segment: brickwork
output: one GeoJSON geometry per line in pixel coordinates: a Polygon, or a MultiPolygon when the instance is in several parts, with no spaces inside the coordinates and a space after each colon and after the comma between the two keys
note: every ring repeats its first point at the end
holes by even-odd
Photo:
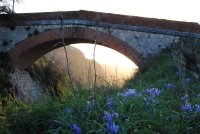
{"type": "Polygon", "coordinates": [[[39,102],[43,100],[44,100],[44,94],[39,82],[32,79],[31,78],[28,72],[24,70],[22,71],[20,71],[17,69],[16,68],[12,74],[10,74],[10,81],[14,86],[18,86],[17,90],[18,90],[17,92],[10,90],[14,93],[15,97],[18,97],[19,99],[26,100],[27,103],[31,104],[35,102],[39,102]]]}
{"type": "MultiPolygon", "coordinates": [[[[93,21],[97,19],[99,17],[101,22],[105,22],[115,24],[120,24],[134,26],[139,26],[152,28],[156,28],[170,30],[174,30],[188,32],[196,33],[200,33],[200,25],[199,27],[198,23],[184,22],[176,21],[161,19],[151,18],[147,18],[135,16],[129,16],[116,14],[104,13],[88,11],[81,10],[79,11],[72,11],[62,12],[63,18],[67,20],[70,19],[76,19],[93,21]]],[[[11,21],[7,15],[0,15],[0,22],[9,22],[14,20],[15,21],[29,21],[48,20],[58,20],[58,13],[54,12],[48,12],[44,13],[29,13],[17,14],[11,21]]]]}
{"type": "MultiPolygon", "coordinates": [[[[57,27],[57,29],[55,29],[40,33],[40,34],[26,39],[20,42],[14,47],[8,51],[8,52],[16,67],[20,69],[25,69],[30,65],[32,64],[39,58],[43,55],[49,52],[58,47],[62,47],[60,46],[62,45],[55,47],[52,46],[61,41],[61,38],[60,31],[57,27]]],[[[139,59],[142,55],[136,50],[125,42],[121,40],[120,39],[105,33],[99,31],[98,33],[98,37],[97,44],[99,44],[113,49],[121,53],[130,59],[139,66],[139,59]]],[[[66,45],[69,45],[75,43],[84,43],[82,42],[89,43],[94,43],[96,31],[92,29],[88,28],[76,27],[68,27],[64,28],[64,30],[65,34],[64,35],[66,45]]]]}
{"type": "MultiPolygon", "coordinates": [[[[97,18],[100,18],[100,22],[98,26],[98,31],[99,31],[97,43],[104,46],[114,49],[127,57],[139,66],[143,65],[144,60],[161,51],[172,43],[179,43],[182,37],[196,38],[200,38],[200,26],[196,23],[173,21],[161,19],[139,17],[135,16],[127,16],[123,15],[86,11],[81,11],[74,11],[62,12],[64,20],[63,21],[64,35],[66,46],[75,43],[94,43],[96,32],[96,22],[97,18]]],[[[0,52],[4,51],[8,51],[12,60],[18,69],[25,69],[33,63],[39,58],[49,52],[61,46],[61,45],[54,47],[52,46],[61,41],[60,26],[60,21],[56,12],[49,12],[45,13],[31,13],[17,14],[14,16],[4,15],[0,14],[0,52]],[[13,29],[9,26],[14,26],[14,29],[13,29]]]]}

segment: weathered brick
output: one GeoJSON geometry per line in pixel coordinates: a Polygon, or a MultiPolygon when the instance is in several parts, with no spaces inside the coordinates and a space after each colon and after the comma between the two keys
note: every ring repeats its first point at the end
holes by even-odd
{"type": "MultiPolygon", "coordinates": [[[[53,30],[47,31],[37,35],[31,37],[24,40],[20,42],[16,46],[9,50],[9,54],[10,54],[12,60],[17,68],[21,69],[25,69],[43,55],[52,50],[58,48],[58,46],[53,48],[48,46],[52,46],[55,44],[51,44],[50,41],[61,39],[60,33],[59,29],[55,29],[53,30]]],[[[98,31],[98,43],[113,49],[123,54],[134,61],[134,62],[138,63],[138,62],[134,55],[129,54],[127,54],[132,52],[126,52],[128,51],[132,51],[136,53],[137,56],[139,52],[130,46],[126,43],[116,37],[113,36],[100,31],[98,31]]],[[[95,37],[96,31],[92,29],[88,28],[72,27],[67,27],[69,28],[65,28],[65,31],[64,38],[69,39],[71,38],[88,40],[88,42],[93,43],[94,43],[96,38],[95,37]]]]}
{"type": "MultiPolygon", "coordinates": [[[[149,18],[134,16],[128,16],[116,14],[104,13],[88,11],[79,10],[81,11],[68,11],[62,12],[64,19],[79,19],[93,21],[98,17],[100,17],[100,21],[103,22],[111,23],[116,24],[120,24],[136,26],[141,26],[146,27],[155,28],[159,26],[159,28],[164,29],[179,30],[187,32],[194,32],[199,33],[200,29],[200,25],[199,27],[198,23],[182,22],[170,20],[159,19],[153,18],[149,18]],[[174,26],[175,24],[176,26],[176,27],[174,26]]],[[[26,13],[18,14],[18,16],[15,21],[26,21],[45,20],[59,20],[58,15],[58,13],[54,12],[47,12],[45,13],[26,13]]],[[[8,16],[4,14],[0,14],[0,18],[1,18],[0,22],[5,22],[12,21],[8,19],[10,18],[5,16],[8,16]]]]}

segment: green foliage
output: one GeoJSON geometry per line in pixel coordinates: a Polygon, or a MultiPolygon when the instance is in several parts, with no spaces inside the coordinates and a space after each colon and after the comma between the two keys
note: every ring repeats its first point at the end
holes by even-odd
{"type": "Polygon", "coordinates": [[[175,77],[174,72],[178,70],[173,62],[174,61],[170,58],[170,54],[166,51],[164,51],[158,54],[158,55],[153,58],[157,60],[152,61],[151,65],[148,69],[147,71],[143,72],[139,72],[129,80],[127,80],[127,82],[124,87],[125,88],[129,88],[134,86],[135,88],[140,89],[149,88],[149,86],[152,87],[156,86],[155,85],[160,88],[162,88],[163,84],[168,81],[168,82],[172,82],[176,80],[177,82],[177,77],[175,77]]]}
{"type": "Polygon", "coordinates": [[[1,6],[0,7],[0,14],[4,14],[11,13],[12,12],[9,6],[5,5],[1,6]]]}
{"type": "MultiPolygon", "coordinates": [[[[0,14],[10,14],[14,12],[11,10],[11,5],[9,4],[9,0],[0,0],[1,4],[0,2],[0,14]]],[[[15,0],[12,2],[16,2],[15,1],[19,3],[23,0],[15,0]]],[[[14,6],[14,3],[13,4],[14,6]]]]}
{"type": "Polygon", "coordinates": [[[71,85],[67,84],[69,79],[68,79],[67,75],[62,72],[52,61],[48,61],[45,57],[43,57],[41,58],[35,62],[33,66],[27,69],[32,77],[36,79],[39,79],[42,85],[44,85],[43,88],[46,92],[50,94],[50,96],[55,97],[61,97],[65,89],[66,90],[70,91],[70,86],[71,85]],[[66,88],[63,88],[64,87],[66,88]]]}
{"type": "MultiPolygon", "coordinates": [[[[41,103],[33,105],[28,105],[18,101],[12,102],[5,108],[2,110],[6,118],[0,118],[3,122],[1,128],[0,133],[18,133],[23,134],[30,133],[51,133],[49,134],[59,133],[64,134],[74,132],[72,124],[75,124],[81,128],[81,133],[115,133],[107,130],[108,123],[105,115],[106,111],[111,114],[113,114],[111,118],[115,126],[118,126],[118,133],[123,134],[133,133],[138,134],[163,134],[196,133],[200,133],[199,127],[200,123],[199,116],[200,116],[200,112],[194,108],[190,111],[186,112],[181,107],[187,102],[191,103],[193,107],[196,104],[200,104],[200,99],[197,95],[200,93],[199,88],[200,82],[190,74],[187,70],[185,76],[186,80],[190,77],[191,81],[184,81],[184,86],[185,90],[182,90],[183,86],[179,75],[174,74],[178,70],[170,56],[170,54],[164,51],[157,56],[157,57],[146,72],[138,73],[134,78],[129,80],[123,88],[119,90],[111,86],[104,89],[100,87],[97,87],[97,101],[93,101],[94,98],[88,94],[87,88],[75,88],[75,92],[78,102],[76,103],[73,95],[67,90],[63,91],[64,96],[60,99],[55,98],[50,98],[41,103]],[[186,101],[181,99],[186,93],[190,96],[186,101]],[[157,94],[148,92],[153,89],[158,89],[159,93],[157,94]],[[115,117],[113,112],[118,113],[115,117]],[[174,86],[169,86],[170,84],[174,86]]],[[[57,80],[60,76],[52,62],[48,62],[42,57],[33,67],[32,76],[37,76],[36,73],[41,74],[40,78],[46,86],[46,88],[57,85],[57,80]],[[52,78],[55,82],[49,79],[47,78],[52,78]]]]}
{"type": "Polygon", "coordinates": [[[13,70],[13,68],[10,62],[9,61],[9,55],[6,53],[1,52],[0,55],[0,101],[2,105],[3,103],[3,107],[5,105],[7,105],[7,99],[8,101],[11,97],[11,91],[10,93],[9,89],[12,88],[12,86],[10,82],[9,81],[9,75],[13,70]]]}

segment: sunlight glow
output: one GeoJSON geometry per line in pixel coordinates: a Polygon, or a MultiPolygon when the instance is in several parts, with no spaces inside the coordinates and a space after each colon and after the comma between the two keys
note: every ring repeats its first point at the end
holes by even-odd
{"type": "MultiPolygon", "coordinates": [[[[131,68],[138,68],[133,62],[123,55],[118,52],[114,50],[103,46],[97,45],[96,44],[95,55],[95,59],[98,63],[110,65],[118,65],[126,67],[127,66],[131,68]]],[[[82,51],[87,59],[93,59],[94,49],[94,44],[88,44],[83,43],[79,44],[76,44],[70,45],[82,51]]]]}

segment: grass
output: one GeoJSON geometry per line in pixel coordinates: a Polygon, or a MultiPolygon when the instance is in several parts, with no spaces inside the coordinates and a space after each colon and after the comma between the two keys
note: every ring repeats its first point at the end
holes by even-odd
{"type": "Polygon", "coordinates": [[[86,134],[86,133],[99,134],[103,133],[112,134],[128,134],[132,133],[137,134],[177,134],[182,133],[187,134],[194,133],[200,133],[200,97],[198,96],[200,93],[200,82],[188,72],[183,76],[186,77],[180,80],[180,75],[175,74],[179,71],[168,53],[164,51],[159,55],[146,72],[136,74],[134,78],[127,80],[123,88],[119,88],[110,86],[101,91],[101,87],[97,87],[97,101],[93,101],[93,94],[89,94],[86,87],[78,88],[74,87],[76,96],[78,100],[75,104],[73,93],[72,95],[68,90],[58,99],[50,97],[43,102],[32,105],[28,105],[21,100],[10,101],[8,105],[1,109],[2,114],[0,116],[0,133],[4,134],[57,134],[66,134],[70,133],[77,134],[81,133],[86,134]],[[188,106],[184,109],[185,104],[191,104],[192,108],[188,106]],[[189,97],[181,98],[187,94],[189,97]]]}

